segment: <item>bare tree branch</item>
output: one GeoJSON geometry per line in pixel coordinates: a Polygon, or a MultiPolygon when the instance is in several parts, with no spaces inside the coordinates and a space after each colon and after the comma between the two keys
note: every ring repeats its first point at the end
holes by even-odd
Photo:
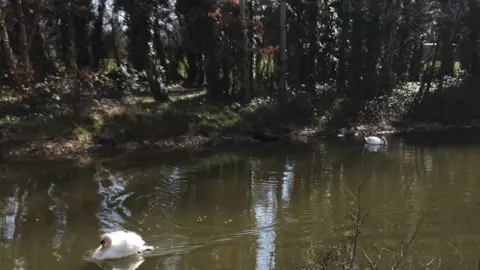
{"type": "Polygon", "coordinates": [[[399,259],[396,264],[392,269],[397,269],[407,253],[413,241],[417,235],[424,220],[426,216],[426,214],[423,210],[420,218],[417,224],[414,232],[410,238],[407,243],[403,248],[403,249],[400,254],[401,257],[399,259]]]}

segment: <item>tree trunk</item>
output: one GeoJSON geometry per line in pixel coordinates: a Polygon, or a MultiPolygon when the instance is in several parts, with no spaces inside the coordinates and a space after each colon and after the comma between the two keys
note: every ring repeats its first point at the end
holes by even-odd
{"type": "Polygon", "coordinates": [[[380,70],[381,78],[381,89],[389,92],[393,89],[396,79],[393,72],[393,63],[396,40],[397,27],[398,15],[398,11],[400,4],[400,0],[392,0],[387,7],[387,12],[386,16],[388,20],[386,24],[385,31],[387,38],[385,41],[384,57],[383,58],[381,72],[380,70]]]}
{"type": "Polygon", "coordinates": [[[91,69],[92,65],[92,56],[90,48],[90,38],[88,34],[90,31],[90,24],[92,20],[93,15],[92,10],[92,0],[76,0],[78,1],[73,1],[69,4],[71,9],[70,16],[72,16],[74,28],[75,40],[76,65],[81,68],[84,69],[84,68],[91,69]]]}
{"type": "Polygon", "coordinates": [[[413,55],[412,55],[409,67],[409,75],[408,80],[412,82],[418,82],[420,79],[421,68],[422,64],[423,52],[424,48],[423,44],[423,40],[417,41],[417,44],[414,46],[413,55]]]}
{"type": "Polygon", "coordinates": [[[286,102],[286,94],[287,90],[286,89],[286,44],[287,46],[286,33],[287,30],[286,25],[286,0],[280,0],[280,52],[279,75],[279,98],[280,102],[286,102]]]}
{"type": "Polygon", "coordinates": [[[135,6],[136,5],[140,5],[134,7],[129,15],[131,19],[130,18],[128,34],[129,39],[128,50],[128,54],[130,62],[135,70],[144,70],[148,69],[148,63],[149,53],[150,47],[148,43],[151,41],[151,26],[150,19],[151,11],[146,9],[141,6],[141,2],[136,2],[135,6]]]}
{"type": "Polygon", "coordinates": [[[469,0],[469,12],[467,22],[467,26],[469,30],[469,41],[468,39],[470,55],[469,60],[469,66],[468,68],[471,75],[474,76],[480,75],[480,56],[479,47],[480,21],[479,17],[480,11],[480,3],[476,0],[469,0]]]}
{"type": "Polygon", "coordinates": [[[160,35],[160,30],[158,26],[159,24],[159,20],[160,20],[157,16],[155,19],[156,22],[154,26],[154,37],[153,35],[154,41],[154,46],[156,55],[159,60],[160,64],[164,70],[166,82],[170,82],[172,78],[171,77],[169,72],[168,71],[168,66],[166,58],[165,50],[164,45],[162,41],[162,39],[160,35]]]}
{"type": "Polygon", "coordinates": [[[76,60],[75,31],[74,20],[72,16],[67,16],[66,22],[68,31],[67,33],[68,41],[66,45],[67,55],[66,54],[67,60],[67,69],[71,74],[75,74],[76,76],[77,70],[76,60]]]}
{"type": "Polygon", "coordinates": [[[381,53],[381,42],[379,37],[380,33],[380,19],[381,11],[377,2],[371,0],[369,8],[370,13],[369,20],[366,31],[366,51],[365,64],[366,68],[365,77],[364,87],[367,94],[367,99],[373,98],[377,94],[377,90],[379,85],[378,74],[378,68],[377,70],[378,63],[381,53]]]}
{"type": "MultiPolygon", "coordinates": [[[[66,26],[68,30],[67,35],[68,41],[65,45],[67,46],[66,51],[67,49],[67,68],[68,72],[72,75],[72,79],[70,87],[72,87],[71,92],[71,99],[72,103],[73,113],[78,116],[81,112],[80,103],[80,89],[78,77],[78,72],[76,63],[75,36],[75,30],[74,19],[72,15],[72,11],[68,10],[68,14],[66,17],[66,26]]],[[[66,78],[67,80],[70,78],[66,78]]]]}
{"type": "Polygon", "coordinates": [[[315,85],[317,71],[316,60],[316,54],[318,53],[317,38],[317,26],[319,9],[319,5],[318,1],[311,1],[308,6],[309,7],[308,16],[308,34],[309,46],[307,64],[307,69],[306,74],[308,77],[306,85],[308,90],[314,91],[315,85]]]}
{"type": "Polygon", "coordinates": [[[198,67],[197,52],[187,50],[186,55],[188,67],[187,70],[187,80],[186,85],[189,86],[193,85],[196,82],[198,74],[198,67]]]}
{"type": "MultiPolygon", "coordinates": [[[[94,24],[94,27],[92,37],[92,43],[91,41],[92,47],[92,67],[94,71],[98,71],[100,62],[105,56],[104,44],[103,37],[103,26],[106,0],[100,0],[98,6],[98,14],[94,24]]],[[[113,28],[112,33],[113,35],[113,28]]]]}
{"type": "Polygon", "coordinates": [[[157,73],[154,65],[149,57],[147,61],[147,66],[146,73],[149,86],[151,92],[153,97],[154,97],[155,101],[159,102],[168,101],[169,99],[168,95],[165,90],[166,89],[162,89],[162,86],[158,80],[158,75],[157,73]]]}
{"type": "Polygon", "coordinates": [[[221,64],[222,74],[221,83],[224,89],[224,95],[227,97],[231,97],[232,92],[231,85],[230,72],[230,68],[228,64],[224,59],[221,60],[221,64]]]}
{"type": "Polygon", "coordinates": [[[31,69],[29,55],[29,49],[27,33],[24,16],[22,0],[15,0],[15,7],[17,16],[17,20],[19,28],[20,52],[20,57],[22,65],[23,78],[28,82],[31,78],[31,69]]]}
{"type": "Polygon", "coordinates": [[[10,77],[13,83],[17,83],[16,73],[17,69],[16,65],[16,61],[14,56],[9,37],[5,22],[5,13],[4,11],[0,9],[0,39],[5,55],[5,59],[9,69],[10,77]]]}
{"type": "Polygon", "coordinates": [[[346,81],[346,52],[348,40],[350,24],[350,17],[351,5],[350,0],[343,0],[341,7],[339,11],[340,17],[342,22],[341,25],[340,37],[338,55],[338,63],[336,83],[337,89],[339,91],[345,93],[346,81]]]}
{"type": "Polygon", "coordinates": [[[351,53],[349,57],[348,68],[348,95],[357,101],[366,98],[371,98],[366,96],[362,85],[363,61],[362,53],[364,34],[363,28],[364,22],[364,13],[361,5],[356,5],[353,10],[352,15],[353,24],[352,26],[351,49],[351,53]]]}
{"type": "Polygon", "coordinates": [[[119,19],[118,18],[118,11],[116,7],[114,7],[112,12],[112,16],[110,22],[112,34],[112,43],[113,55],[116,62],[117,67],[119,68],[122,64],[120,53],[119,42],[117,42],[118,34],[119,19]]]}
{"type": "Polygon", "coordinates": [[[32,34],[32,42],[29,43],[33,45],[30,47],[31,59],[31,64],[34,71],[35,71],[34,76],[36,80],[42,80],[47,74],[51,74],[55,73],[56,69],[55,64],[51,56],[51,50],[44,36],[45,29],[43,29],[41,24],[37,20],[36,25],[38,31],[32,34]]]}
{"type": "Polygon", "coordinates": [[[442,47],[440,53],[440,59],[441,59],[439,75],[440,78],[439,83],[438,90],[443,90],[444,80],[445,75],[452,74],[454,70],[453,49],[453,42],[458,25],[460,21],[460,11],[458,8],[453,11],[454,13],[452,18],[447,18],[446,26],[442,29],[443,31],[439,34],[442,38],[442,47]]]}
{"type": "Polygon", "coordinates": [[[398,52],[394,62],[394,70],[398,77],[401,81],[405,81],[409,60],[411,59],[413,50],[413,44],[411,35],[412,31],[411,26],[413,23],[412,15],[410,11],[414,8],[412,4],[411,0],[402,0],[402,4],[403,6],[402,11],[404,20],[399,27],[399,45],[397,45],[399,48],[399,52],[398,52]]]}
{"type": "Polygon", "coordinates": [[[243,79],[243,90],[241,96],[243,101],[246,102],[250,99],[250,95],[249,62],[249,54],[248,49],[249,45],[248,38],[246,18],[246,0],[240,0],[240,12],[241,22],[243,41],[243,52],[242,59],[243,73],[242,71],[243,79]]]}

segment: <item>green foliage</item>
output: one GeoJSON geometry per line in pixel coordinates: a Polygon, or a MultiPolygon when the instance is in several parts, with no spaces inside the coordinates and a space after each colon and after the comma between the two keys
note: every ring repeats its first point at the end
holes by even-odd
{"type": "Polygon", "coordinates": [[[360,118],[364,123],[386,123],[394,121],[400,121],[408,112],[414,102],[415,94],[419,91],[420,85],[416,83],[407,83],[395,89],[392,94],[381,96],[369,101],[365,102],[364,105],[359,114],[360,118]]]}
{"type": "Polygon", "coordinates": [[[273,73],[275,70],[275,59],[272,57],[264,56],[260,58],[260,71],[265,73],[265,75],[273,75],[268,72],[273,73]]]}
{"type": "MultiPolygon", "coordinates": [[[[423,63],[422,64],[422,72],[426,72],[424,71],[428,68],[433,68],[437,73],[440,69],[441,65],[441,61],[435,61],[435,65],[433,65],[433,61],[427,61],[423,63]]],[[[457,60],[454,64],[454,73],[457,74],[461,73],[461,63],[458,61],[457,60]]]]}
{"type": "Polygon", "coordinates": [[[117,69],[117,65],[115,59],[111,58],[101,59],[100,69],[102,72],[100,73],[107,74],[108,74],[112,72],[117,69]]]}
{"type": "Polygon", "coordinates": [[[187,70],[188,66],[186,60],[187,62],[186,58],[184,58],[180,61],[178,62],[177,71],[185,80],[188,76],[187,75],[187,70]]]}
{"type": "Polygon", "coordinates": [[[73,134],[76,136],[86,135],[91,136],[92,134],[87,128],[87,127],[80,126],[76,126],[74,130],[73,129],[73,134]]]}

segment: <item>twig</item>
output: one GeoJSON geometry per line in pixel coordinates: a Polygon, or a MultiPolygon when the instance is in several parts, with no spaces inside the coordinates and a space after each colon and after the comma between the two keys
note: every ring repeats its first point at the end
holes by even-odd
{"type": "Polygon", "coordinates": [[[398,269],[399,266],[402,261],[405,257],[405,255],[410,247],[413,241],[418,233],[420,228],[422,224],[424,219],[425,219],[426,213],[422,211],[422,214],[420,219],[418,222],[414,233],[409,240],[404,248],[401,253],[401,255],[395,266],[391,269],[398,269]]]}
{"type": "Polygon", "coordinates": [[[365,257],[368,261],[370,266],[372,269],[376,269],[376,264],[373,263],[373,262],[364,249],[360,246],[357,247],[363,252],[365,257]]]}
{"type": "Polygon", "coordinates": [[[435,261],[435,258],[432,258],[431,261],[425,264],[425,269],[427,267],[435,261]]]}
{"type": "MultiPolygon", "coordinates": [[[[424,269],[428,269],[428,265],[429,266],[436,260],[435,258],[431,258],[431,260],[429,262],[425,263],[424,263],[422,259],[419,259],[419,262],[424,269]]],[[[421,257],[420,256],[420,254],[418,254],[418,252],[415,252],[417,256],[421,257]]]]}
{"type": "Polygon", "coordinates": [[[454,247],[454,243],[452,242],[447,242],[447,244],[449,244],[454,252],[454,254],[458,255],[459,258],[462,263],[463,269],[467,269],[466,263],[465,263],[466,261],[462,251],[458,248],[454,247]]]}
{"type": "Polygon", "coordinates": [[[350,268],[352,268],[355,260],[357,246],[359,233],[360,228],[361,212],[360,195],[362,183],[362,181],[358,180],[357,183],[357,195],[356,199],[357,203],[357,208],[356,219],[355,217],[356,224],[355,233],[353,241],[353,248],[349,264],[350,268]]]}
{"type": "Polygon", "coordinates": [[[420,259],[419,260],[420,265],[424,268],[422,269],[428,269],[428,266],[432,264],[436,259],[436,258],[428,256],[425,258],[426,260],[430,259],[430,261],[426,263],[424,263],[423,259],[420,258],[421,257],[421,256],[418,251],[415,251],[415,255],[419,257],[420,259]]]}
{"type": "Polygon", "coordinates": [[[389,252],[394,255],[395,255],[397,254],[393,251],[389,249],[385,248],[381,248],[380,251],[380,252],[385,251],[389,252]]]}

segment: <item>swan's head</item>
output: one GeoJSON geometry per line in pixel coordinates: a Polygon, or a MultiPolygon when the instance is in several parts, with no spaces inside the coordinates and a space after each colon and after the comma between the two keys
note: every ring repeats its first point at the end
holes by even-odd
{"type": "Polygon", "coordinates": [[[112,246],[112,242],[111,237],[107,234],[105,234],[101,236],[100,243],[100,247],[97,249],[101,250],[104,250],[110,248],[112,246]]]}
{"type": "Polygon", "coordinates": [[[382,136],[381,138],[384,143],[384,144],[388,144],[388,143],[385,136],[382,136]]]}
{"type": "Polygon", "coordinates": [[[105,253],[105,251],[112,247],[112,240],[110,236],[111,235],[105,234],[100,237],[100,246],[95,249],[91,255],[90,258],[96,260],[103,260],[103,257],[105,253]]]}

